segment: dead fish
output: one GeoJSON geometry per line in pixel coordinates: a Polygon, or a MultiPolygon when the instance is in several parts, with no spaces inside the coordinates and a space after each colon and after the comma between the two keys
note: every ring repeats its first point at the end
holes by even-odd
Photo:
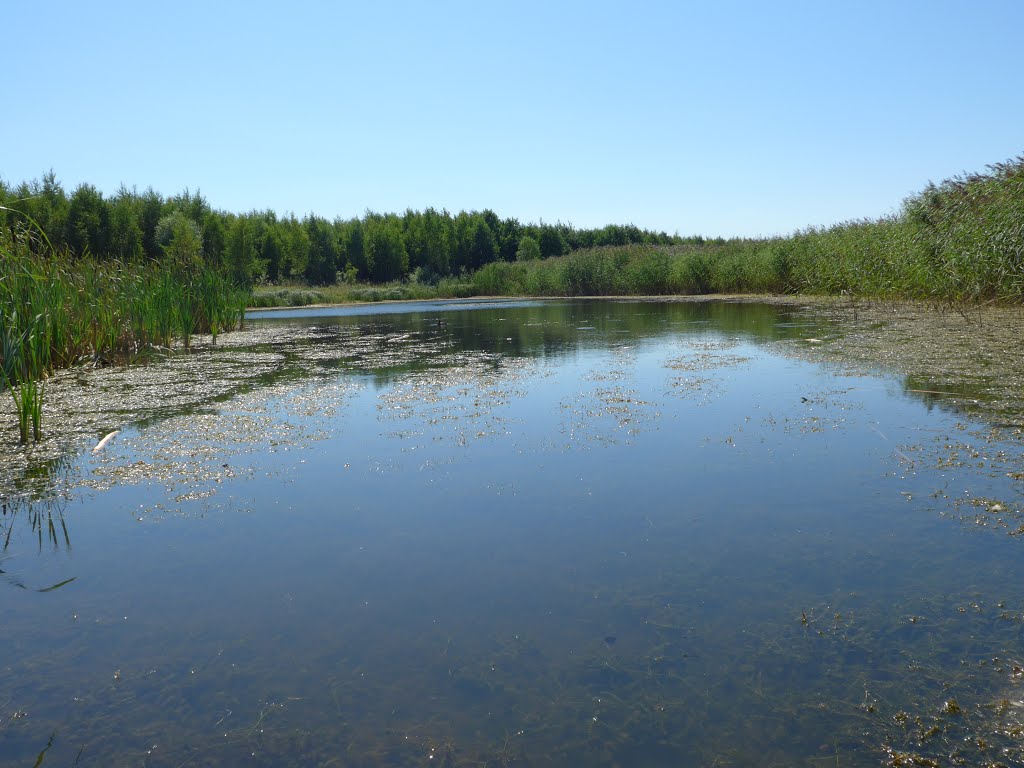
{"type": "Polygon", "coordinates": [[[93,448],[92,453],[97,453],[101,451],[107,444],[110,441],[118,434],[119,434],[119,430],[114,430],[101,439],[97,445],[93,448]]]}

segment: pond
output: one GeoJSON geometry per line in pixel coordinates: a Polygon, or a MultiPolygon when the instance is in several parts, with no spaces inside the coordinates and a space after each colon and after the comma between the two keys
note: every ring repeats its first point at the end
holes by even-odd
{"type": "Polygon", "coordinates": [[[885,372],[823,362],[804,353],[843,335],[842,324],[789,305],[618,301],[465,301],[251,313],[248,328],[204,349],[131,369],[76,373],[51,399],[125,423],[106,447],[28,468],[37,481],[31,495],[8,494],[0,521],[0,764],[41,765],[631,766],[1024,764],[1024,558],[1024,465],[1020,429],[966,412],[934,388],[885,372]]]}

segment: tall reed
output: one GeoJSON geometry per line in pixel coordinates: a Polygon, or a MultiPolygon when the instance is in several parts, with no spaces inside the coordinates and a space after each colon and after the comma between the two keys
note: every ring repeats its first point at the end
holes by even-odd
{"type": "Polygon", "coordinates": [[[1024,301],[1024,156],[991,167],[984,173],[950,179],[906,200],[900,213],[875,220],[852,221],[825,228],[805,229],[785,238],[717,240],[676,245],[629,245],[581,250],[550,260],[487,264],[472,277],[478,293],[501,295],[607,295],[799,292],[931,300],[943,302],[1024,301]]]}
{"type": "Polygon", "coordinates": [[[206,266],[175,263],[125,262],[79,257],[53,249],[37,230],[25,229],[0,233],[0,390],[9,389],[18,413],[21,442],[41,439],[43,380],[56,369],[83,363],[104,364],[129,359],[143,348],[155,345],[170,347],[178,338],[189,348],[194,334],[218,334],[240,327],[249,292],[235,288],[227,279],[206,266]]]}

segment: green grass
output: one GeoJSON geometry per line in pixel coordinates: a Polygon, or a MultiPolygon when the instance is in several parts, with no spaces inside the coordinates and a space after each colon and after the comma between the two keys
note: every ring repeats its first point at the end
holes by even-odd
{"type": "Polygon", "coordinates": [[[1019,303],[1024,300],[1024,155],[976,174],[953,178],[907,199],[899,213],[875,220],[850,221],[826,228],[810,228],[782,238],[697,240],[675,245],[627,245],[581,249],[561,257],[539,260],[489,263],[468,277],[426,284],[413,279],[381,285],[345,284],[313,289],[302,287],[256,288],[254,306],[293,306],[306,304],[459,297],[474,295],[568,296],[659,295],[731,293],[807,293],[919,300],[953,304],[988,302],[1019,303]]]}
{"type": "Polygon", "coordinates": [[[307,306],[316,304],[333,303],[324,290],[310,288],[302,286],[257,286],[253,288],[249,305],[254,308],[307,306]]]}
{"type": "Polygon", "coordinates": [[[540,261],[488,264],[471,277],[477,293],[500,295],[576,296],[735,293],[809,293],[923,300],[950,303],[1006,302],[1019,304],[1024,298],[1024,159],[990,167],[987,172],[948,180],[908,199],[899,214],[876,220],[847,222],[832,227],[800,231],[786,238],[722,240],[671,246],[637,245],[580,250],[562,257],[540,261]]]}
{"type": "Polygon", "coordinates": [[[250,306],[255,308],[307,306],[315,304],[341,304],[348,303],[456,298],[475,295],[476,291],[472,281],[447,278],[435,284],[421,282],[414,280],[395,281],[383,284],[361,283],[341,283],[333,285],[312,287],[300,285],[257,286],[253,289],[250,306]]]}
{"type": "Polygon", "coordinates": [[[472,276],[472,282],[478,293],[492,295],[574,296],[665,295],[749,292],[785,292],[792,288],[788,264],[766,253],[758,254],[752,242],[734,241],[723,245],[650,246],[646,245],[613,246],[575,251],[567,256],[537,261],[488,264],[472,276]]]}
{"type": "Polygon", "coordinates": [[[200,265],[167,262],[160,264],[79,258],[54,250],[42,234],[28,229],[0,234],[0,390],[9,389],[19,418],[20,441],[41,440],[43,380],[55,370],[78,364],[127,360],[145,348],[156,346],[171,347],[177,338],[188,348],[195,333],[216,335],[241,325],[248,293],[235,289],[224,277],[200,265]]]}

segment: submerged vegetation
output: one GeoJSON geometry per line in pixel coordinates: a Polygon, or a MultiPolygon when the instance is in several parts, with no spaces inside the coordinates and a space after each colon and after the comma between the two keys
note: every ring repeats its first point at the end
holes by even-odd
{"type": "Polygon", "coordinates": [[[80,364],[103,365],[128,359],[149,348],[169,347],[178,339],[188,348],[194,334],[211,334],[215,343],[218,334],[240,326],[249,293],[233,288],[228,279],[205,264],[167,257],[161,263],[78,257],[66,249],[56,249],[44,236],[26,226],[6,230],[0,237],[0,390],[8,390],[15,402],[21,441],[40,440],[45,379],[56,370],[80,364]]]}
{"type": "MultiPolygon", "coordinates": [[[[315,313],[306,320],[262,318],[217,346],[126,370],[102,369],[66,381],[91,414],[118,405],[131,423],[144,423],[102,454],[45,469],[53,503],[9,503],[0,531],[14,543],[0,554],[0,585],[11,605],[6,754],[29,765],[56,730],[50,761],[140,762],[157,742],[165,765],[293,762],[470,766],[675,764],[890,765],[1018,764],[1024,757],[1018,648],[1024,602],[1014,568],[1020,520],[1020,439],[948,413],[928,418],[912,402],[938,389],[999,347],[1015,349],[1014,309],[981,313],[1004,341],[964,359],[953,330],[969,344],[977,324],[953,313],[919,313],[916,331],[933,339],[946,374],[912,364],[921,375],[889,385],[861,375],[833,377],[792,358],[822,357],[849,338],[847,302],[779,300],[775,302],[472,302],[473,310],[407,306],[380,312],[315,313]],[[182,547],[175,569],[143,567],[165,553],[172,525],[203,545],[182,547]],[[679,469],[704,467],[706,483],[689,473],[687,499],[678,498],[679,469]],[[119,554],[138,541],[134,556],[99,558],[89,554],[99,540],[119,554]],[[721,487],[739,473],[749,478],[721,505],[721,487]],[[56,622],[53,607],[75,606],[77,620],[56,622]],[[297,488],[309,502],[282,515],[297,488]],[[641,488],[642,510],[627,505],[641,488]],[[259,608],[252,625],[236,619],[259,608]]],[[[915,347],[905,329],[877,328],[894,314],[874,305],[852,324],[885,346],[915,347]]],[[[1000,386],[1018,377],[1020,356],[998,359],[1000,386]]]]}

